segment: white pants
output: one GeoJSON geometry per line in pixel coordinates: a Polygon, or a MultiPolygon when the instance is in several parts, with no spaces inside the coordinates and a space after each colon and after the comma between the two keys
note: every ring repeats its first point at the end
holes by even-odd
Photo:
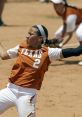
{"type": "Polygon", "coordinates": [[[2,90],[0,90],[0,114],[2,113],[9,108],[15,106],[17,107],[17,110],[19,114],[19,117],[35,117],[35,109],[36,95],[36,90],[34,89],[27,88],[23,88],[19,86],[15,85],[11,83],[9,83],[7,87],[8,88],[6,88],[2,90]]]}

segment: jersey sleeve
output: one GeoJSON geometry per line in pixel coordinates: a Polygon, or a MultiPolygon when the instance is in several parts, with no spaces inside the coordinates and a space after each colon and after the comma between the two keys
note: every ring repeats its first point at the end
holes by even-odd
{"type": "Polygon", "coordinates": [[[73,32],[76,28],[76,22],[77,16],[75,15],[71,15],[67,17],[66,21],[67,27],[66,32],[73,32]]]}
{"type": "Polygon", "coordinates": [[[61,59],[61,57],[62,49],[58,48],[52,48],[48,47],[48,54],[50,61],[54,60],[61,59]]]}
{"type": "Polygon", "coordinates": [[[19,45],[17,45],[17,46],[8,50],[7,49],[7,54],[8,54],[10,58],[13,58],[17,57],[18,53],[19,45]]]}

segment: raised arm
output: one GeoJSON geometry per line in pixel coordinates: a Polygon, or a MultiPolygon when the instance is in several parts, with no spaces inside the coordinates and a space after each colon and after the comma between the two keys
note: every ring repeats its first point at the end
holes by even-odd
{"type": "Polygon", "coordinates": [[[0,44],[0,58],[3,60],[10,59],[10,58],[7,52],[1,43],[0,44]]]}
{"type": "Polygon", "coordinates": [[[18,44],[17,46],[6,51],[2,44],[0,42],[0,58],[3,60],[14,58],[18,56],[18,52],[19,46],[18,44]]]}

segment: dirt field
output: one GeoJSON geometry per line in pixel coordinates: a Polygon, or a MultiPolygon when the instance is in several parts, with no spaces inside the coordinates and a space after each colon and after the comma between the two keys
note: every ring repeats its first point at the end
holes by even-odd
{"type": "MultiPolygon", "coordinates": [[[[82,117],[82,66],[80,66],[76,63],[80,60],[82,60],[82,56],[78,56],[80,57],[73,57],[65,59],[64,59],[61,61],[54,61],[49,68],[49,71],[46,73],[41,90],[39,92],[38,96],[36,110],[37,117],[82,117]]],[[[6,24],[8,24],[8,26],[6,27],[0,27],[0,41],[5,47],[5,49],[9,49],[9,48],[13,47],[24,40],[26,35],[27,35],[28,29],[31,25],[36,24],[42,24],[46,26],[48,28],[49,32],[49,38],[53,37],[54,33],[59,26],[60,26],[62,22],[60,18],[56,15],[53,9],[52,4],[42,4],[38,2],[30,2],[28,3],[10,3],[5,5],[4,13],[3,14],[3,18],[6,24]]],[[[0,89],[4,88],[6,85],[8,81],[8,78],[10,74],[11,69],[15,60],[10,60],[4,61],[0,60],[0,89]]],[[[0,117],[18,117],[18,115],[15,108],[12,108],[7,111],[4,114],[0,115],[0,117]]],[[[73,37],[69,43],[68,44],[72,43],[71,44],[71,46],[73,46],[73,42],[76,46],[77,41],[74,35],[73,37]]],[[[76,5],[77,3],[79,7],[80,6],[82,5],[81,0],[74,1],[72,0],[76,5]]]]}

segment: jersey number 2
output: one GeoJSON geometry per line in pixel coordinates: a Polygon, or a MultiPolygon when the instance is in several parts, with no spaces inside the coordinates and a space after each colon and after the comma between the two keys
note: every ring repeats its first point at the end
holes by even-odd
{"type": "Polygon", "coordinates": [[[41,59],[35,59],[35,61],[33,65],[34,68],[39,68],[40,60],[41,59]]]}

